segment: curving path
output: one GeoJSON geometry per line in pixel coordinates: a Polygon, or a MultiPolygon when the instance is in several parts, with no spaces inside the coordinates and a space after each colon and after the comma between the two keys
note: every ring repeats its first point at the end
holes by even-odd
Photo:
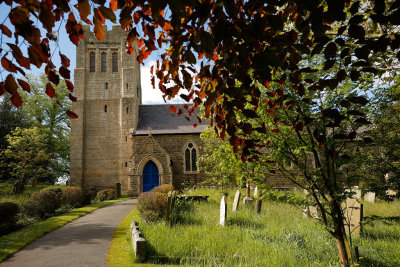
{"type": "Polygon", "coordinates": [[[121,221],[127,214],[137,203],[137,199],[134,199],[114,204],[94,211],[73,221],[35,241],[18,252],[2,263],[0,263],[0,267],[57,267],[92,266],[94,267],[107,266],[106,257],[114,231],[121,221]]]}

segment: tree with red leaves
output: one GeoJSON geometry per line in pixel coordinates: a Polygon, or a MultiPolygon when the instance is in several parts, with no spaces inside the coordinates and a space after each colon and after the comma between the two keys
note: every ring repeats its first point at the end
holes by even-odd
{"type": "MultiPolygon", "coordinates": [[[[135,39],[139,47],[138,61],[142,62],[155,50],[166,47],[155,66],[153,81],[155,87],[155,76],[159,81],[158,86],[166,98],[178,96],[193,103],[187,109],[191,114],[200,104],[204,105],[206,115],[222,140],[229,134],[229,141],[234,151],[241,154],[242,160],[258,160],[257,150],[266,145],[251,136],[251,132],[279,132],[277,128],[267,129],[264,122],[259,125],[250,125],[238,118],[238,114],[249,119],[259,118],[258,111],[260,103],[268,101],[269,108],[265,111],[271,114],[280,109],[295,110],[308,101],[304,96],[309,92],[334,90],[348,77],[353,81],[358,81],[364,72],[382,76],[385,72],[398,69],[400,38],[395,29],[400,23],[400,1],[386,1],[382,0],[366,1],[345,0],[309,1],[209,0],[200,1],[166,0],[135,1],[129,0],[78,0],[78,4],[73,6],[68,1],[56,0],[3,0],[11,9],[7,18],[14,27],[15,44],[9,44],[1,60],[3,68],[9,73],[0,84],[0,94],[9,93],[13,104],[17,106],[23,105],[17,89],[30,90],[26,85],[14,77],[17,72],[24,73],[32,64],[39,67],[44,63],[49,82],[47,89],[48,95],[55,98],[53,84],[58,84],[61,77],[65,79],[69,89],[73,90],[68,68],[69,60],[60,52],[62,64],[58,69],[53,65],[48,43],[56,38],[53,32],[55,22],[64,21],[71,41],[77,45],[80,38],[84,38],[82,26],[75,16],[79,13],[80,21],[93,26],[96,37],[101,41],[104,37],[104,30],[101,26],[106,19],[116,22],[115,12],[120,10],[118,22],[127,34],[127,52],[132,53],[135,39]],[[315,71],[314,67],[301,67],[302,59],[312,56],[320,56],[325,70],[331,72],[328,76],[304,79],[305,74],[315,71]],[[271,87],[265,95],[261,93],[255,82],[268,87],[273,82],[287,86],[296,93],[296,99],[271,87]],[[27,44],[28,57],[24,56],[19,46],[19,39],[27,44]],[[41,36],[40,27],[47,31],[46,36],[41,36]],[[33,17],[39,20],[36,25],[33,17]]],[[[332,216],[337,223],[333,232],[338,244],[341,266],[348,266],[341,220],[340,204],[333,191],[329,193],[332,216]]],[[[366,101],[362,96],[353,96],[352,101],[340,103],[319,114],[319,119],[332,118],[335,125],[342,123],[344,114],[340,110],[350,103],[365,105],[366,101]]],[[[322,131],[312,136],[312,142],[323,148],[327,139],[322,131]]],[[[305,116],[299,116],[295,121],[295,129],[304,130],[309,122],[305,116]]],[[[11,36],[12,32],[4,23],[0,25],[2,35],[11,36]]],[[[360,116],[357,123],[367,123],[365,116],[360,116]]],[[[70,118],[77,118],[73,112],[68,111],[70,118]]],[[[354,135],[342,137],[351,141],[354,135]]]]}

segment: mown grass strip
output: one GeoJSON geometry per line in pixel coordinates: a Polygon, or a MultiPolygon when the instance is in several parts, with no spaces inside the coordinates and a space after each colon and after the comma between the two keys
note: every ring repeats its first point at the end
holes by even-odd
{"type": "Polygon", "coordinates": [[[73,209],[62,215],[50,218],[30,225],[23,228],[22,229],[4,236],[0,237],[0,262],[4,261],[7,258],[29,244],[41,237],[45,234],[55,230],[64,225],[82,216],[92,212],[100,208],[119,202],[124,201],[129,199],[123,197],[122,199],[105,201],[93,204],[79,208],[73,209]]]}
{"type": "Polygon", "coordinates": [[[132,242],[130,231],[130,224],[132,220],[138,221],[139,213],[136,207],[127,214],[127,215],[121,222],[116,229],[113,234],[113,238],[111,242],[110,249],[107,255],[107,262],[110,267],[133,266],[136,259],[133,251],[132,242]]]}

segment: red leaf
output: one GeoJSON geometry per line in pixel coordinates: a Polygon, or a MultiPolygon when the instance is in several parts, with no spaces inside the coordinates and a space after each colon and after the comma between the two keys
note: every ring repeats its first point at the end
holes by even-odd
{"type": "Polygon", "coordinates": [[[60,80],[60,79],[58,75],[54,73],[55,72],[51,70],[47,72],[47,74],[48,80],[52,82],[56,85],[58,85],[60,80]]]}
{"type": "Polygon", "coordinates": [[[197,124],[195,122],[193,125],[194,128],[197,128],[197,124]]]}
{"type": "Polygon", "coordinates": [[[246,158],[245,158],[244,154],[241,154],[241,159],[244,164],[246,162],[246,158]]]}
{"type": "Polygon", "coordinates": [[[48,1],[42,1],[40,4],[39,15],[39,19],[42,23],[44,28],[49,32],[51,32],[51,31],[54,26],[56,18],[55,17],[51,11],[47,2],[48,1]]]}
{"type": "Polygon", "coordinates": [[[54,98],[56,93],[55,92],[54,88],[53,87],[50,82],[46,84],[46,88],[45,92],[50,98],[54,98]]]}
{"type": "Polygon", "coordinates": [[[4,24],[0,24],[0,29],[4,35],[5,35],[10,38],[11,38],[12,34],[12,33],[4,24]]]}
{"type": "Polygon", "coordinates": [[[15,72],[15,73],[17,72],[17,68],[15,64],[14,64],[4,56],[1,60],[1,64],[5,70],[9,71],[10,72],[15,72]]]}
{"type": "Polygon", "coordinates": [[[18,95],[18,90],[17,92],[18,87],[17,83],[16,83],[14,78],[10,73],[6,78],[5,83],[5,87],[10,94],[13,95],[18,95]]]}
{"type": "Polygon", "coordinates": [[[18,107],[22,106],[23,102],[19,94],[17,94],[19,93],[12,95],[11,99],[10,99],[13,105],[18,108],[18,107]]]}
{"type": "Polygon", "coordinates": [[[117,11],[118,5],[118,1],[116,0],[110,0],[110,5],[109,5],[111,10],[113,11],[117,11]]]}
{"type": "Polygon", "coordinates": [[[91,13],[91,8],[88,0],[78,0],[78,5],[74,6],[78,9],[81,19],[84,20],[88,17],[87,16],[91,13]]]}
{"type": "Polygon", "coordinates": [[[6,44],[12,49],[12,53],[14,57],[20,66],[27,68],[25,69],[30,69],[30,62],[29,58],[25,58],[22,53],[19,47],[13,44],[9,43],[6,44]]]}
{"type": "Polygon", "coordinates": [[[274,124],[277,125],[279,123],[279,119],[277,118],[274,119],[274,124]]]}
{"type": "Polygon", "coordinates": [[[279,130],[277,129],[273,129],[272,132],[278,134],[279,132],[279,130]]]}
{"type": "Polygon", "coordinates": [[[67,80],[65,82],[67,87],[70,91],[72,94],[74,91],[74,87],[71,81],[67,80]]]}
{"type": "Polygon", "coordinates": [[[71,119],[75,119],[79,118],[77,114],[71,111],[66,111],[66,113],[71,119]]]}
{"type": "Polygon", "coordinates": [[[77,100],[77,98],[70,93],[69,92],[69,96],[68,94],[70,100],[74,102],[78,101],[77,100]]]}
{"type": "Polygon", "coordinates": [[[62,65],[63,65],[68,68],[70,65],[70,60],[64,55],[60,53],[59,53],[61,60],[62,65]]]}
{"type": "Polygon", "coordinates": [[[96,19],[96,16],[95,19],[95,24],[94,31],[96,38],[100,41],[102,41],[104,39],[105,35],[105,31],[102,25],[99,20],[96,19]]]}
{"type": "Polygon", "coordinates": [[[18,79],[17,80],[22,89],[28,92],[30,92],[30,85],[26,82],[24,80],[18,79]]]}
{"type": "Polygon", "coordinates": [[[169,31],[173,29],[173,28],[169,22],[167,21],[165,21],[163,28],[164,31],[169,31]]]}
{"type": "Polygon", "coordinates": [[[172,112],[176,112],[177,111],[175,107],[176,106],[170,105],[170,106],[170,111],[172,112]]]}
{"type": "Polygon", "coordinates": [[[69,80],[70,78],[70,70],[68,70],[64,65],[60,67],[59,70],[60,75],[64,78],[69,80]]]}
{"type": "Polygon", "coordinates": [[[94,8],[94,17],[95,17],[99,20],[101,24],[105,24],[105,19],[103,15],[98,8],[94,8]]]}
{"type": "Polygon", "coordinates": [[[178,116],[181,116],[183,113],[182,109],[180,107],[177,112],[178,116]]]}

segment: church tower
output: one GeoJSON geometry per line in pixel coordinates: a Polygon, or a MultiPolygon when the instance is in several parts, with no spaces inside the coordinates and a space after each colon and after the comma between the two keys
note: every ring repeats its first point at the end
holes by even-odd
{"type": "Polygon", "coordinates": [[[119,181],[122,185],[122,190],[127,191],[127,181],[129,165],[131,140],[129,133],[130,129],[136,130],[138,122],[138,114],[141,103],[140,68],[136,58],[137,50],[129,56],[126,54],[125,45],[126,33],[118,26],[113,26],[112,30],[108,32],[105,25],[106,35],[102,42],[98,41],[88,27],[84,27],[85,39],[80,41],[76,51],[76,67],[74,73],[75,96],[79,99],[72,105],[72,109],[80,118],[72,120],[71,143],[71,185],[80,186],[86,189],[95,188],[99,189],[112,187],[119,181]]]}

